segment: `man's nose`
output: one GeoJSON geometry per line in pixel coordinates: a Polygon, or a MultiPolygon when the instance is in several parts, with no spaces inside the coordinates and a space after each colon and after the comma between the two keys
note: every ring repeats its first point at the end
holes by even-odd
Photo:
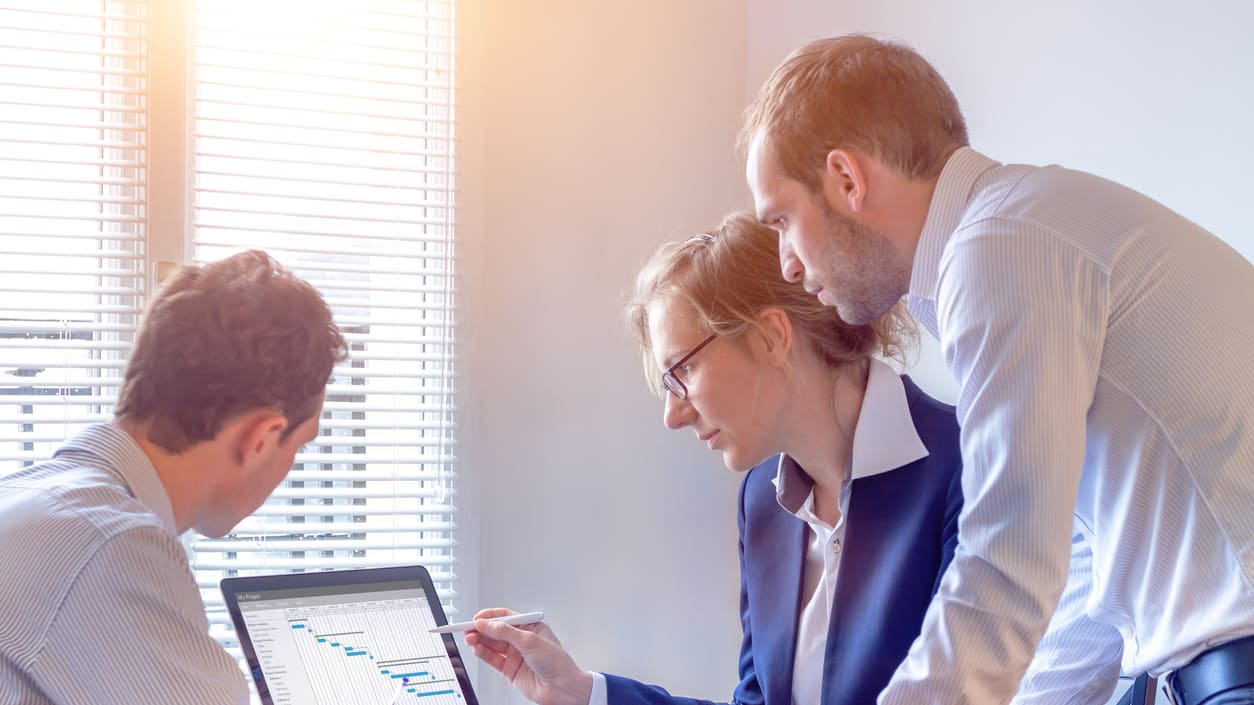
{"type": "Polygon", "coordinates": [[[786,281],[791,282],[796,282],[801,280],[804,275],[804,267],[792,247],[787,237],[781,233],[779,240],[779,252],[781,273],[786,281]]]}

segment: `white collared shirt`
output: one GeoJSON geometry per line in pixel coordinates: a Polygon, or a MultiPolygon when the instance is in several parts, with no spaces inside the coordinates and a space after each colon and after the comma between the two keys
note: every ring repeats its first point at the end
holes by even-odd
{"type": "MultiPolygon", "coordinates": [[[[810,529],[803,575],[803,608],[799,616],[792,686],[792,701],[797,705],[816,705],[822,702],[824,660],[845,532],[844,516],[848,512],[852,480],[874,476],[909,464],[929,455],[914,425],[902,380],[886,363],[872,359],[839,502],[841,517],[835,526],[824,523],[814,513],[813,483],[793,459],[782,455],[774,481],[779,506],[806,523],[810,529]]],[[[1087,545],[1078,539],[1073,549],[1071,577],[1051,628],[1051,637],[1042,641],[1030,670],[1014,700],[1014,705],[1095,705],[1106,702],[1118,677],[1118,637],[1107,626],[1090,624],[1082,617],[1090,586],[1086,579],[1092,558],[1087,545]]],[[[590,672],[594,680],[589,705],[607,705],[606,681],[602,673],[590,672]]]]}
{"type": "MultiPolygon", "coordinates": [[[[814,501],[812,483],[797,463],[788,456],[782,456],[774,481],[780,506],[807,523],[811,530],[806,552],[803,583],[805,587],[804,606],[798,618],[797,642],[794,666],[792,697],[795,705],[817,705],[821,700],[823,668],[831,606],[834,596],[845,523],[842,518],[847,511],[851,480],[871,476],[903,466],[929,455],[914,426],[902,379],[885,363],[874,359],[870,361],[866,388],[853,439],[840,499],[841,518],[835,526],[825,524],[813,512],[814,501]]],[[[591,671],[594,683],[589,705],[607,705],[606,683],[603,674],[591,671]]]]}
{"type": "Polygon", "coordinates": [[[925,619],[922,636],[881,696],[882,705],[933,703],[995,705],[1009,700],[1048,622],[1068,571],[1067,537],[1075,521],[1092,547],[1092,593],[1085,606],[1088,618],[1115,626],[1122,636],[1124,672],[1161,672],[1185,664],[1205,648],[1254,632],[1254,380],[1248,357],[1254,346],[1254,269],[1241,255],[1201,228],[1139,194],[1097,177],[1056,167],[1004,166],[966,147],[955,153],[942,171],[918,245],[910,288],[910,311],[939,340],[949,369],[961,386],[958,409],[962,435],[964,505],[958,550],[925,619]]]}
{"type": "Polygon", "coordinates": [[[779,505],[806,523],[810,529],[804,563],[802,609],[799,615],[792,685],[792,702],[796,705],[814,705],[822,701],[824,660],[844,536],[852,480],[868,477],[898,468],[927,456],[928,452],[915,429],[901,378],[886,364],[877,360],[871,360],[863,402],[855,428],[851,451],[839,497],[840,517],[835,526],[823,522],[814,512],[814,491],[809,479],[801,476],[803,469],[790,457],[782,455],[775,480],[779,505]],[[810,486],[801,503],[797,504],[798,489],[810,486]]]}

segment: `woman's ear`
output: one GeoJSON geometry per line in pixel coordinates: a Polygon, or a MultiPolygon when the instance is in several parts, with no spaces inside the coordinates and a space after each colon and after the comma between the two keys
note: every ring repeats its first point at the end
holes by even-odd
{"type": "Polygon", "coordinates": [[[760,312],[756,321],[756,327],[760,335],[760,354],[773,364],[781,364],[787,359],[793,343],[793,334],[792,323],[785,311],[777,307],[770,307],[760,312]]]}

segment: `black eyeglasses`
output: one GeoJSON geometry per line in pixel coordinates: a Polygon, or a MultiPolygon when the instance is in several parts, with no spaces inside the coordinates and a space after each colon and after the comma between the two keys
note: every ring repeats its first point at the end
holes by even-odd
{"type": "Polygon", "coordinates": [[[665,370],[661,377],[663,387],[671,394],[681,401],[688,397],[688,389],[675,373],[676,369],[681,367],[707,345],[717,337],[717,335],[711,335],[685,355],[678,361],[665,370]]]}

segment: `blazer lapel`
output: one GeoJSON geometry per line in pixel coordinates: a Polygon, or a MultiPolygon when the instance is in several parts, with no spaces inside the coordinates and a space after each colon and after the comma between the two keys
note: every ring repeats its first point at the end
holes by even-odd
{"type": "Polygon", "coordinates": [[[757,609],[751,612],[755,660],[762,658],[770,663],[769,667],[756,669],[762,684],[766,705],[791,705],[791,685],[795,655],[798,617],[801,607],[802,577],[807,526],[781,508],[758,536],[761,546],[759,555],[771,557],[759,566],[755,582],[749,589],[759,592],[753,602],[757,609]]]}

